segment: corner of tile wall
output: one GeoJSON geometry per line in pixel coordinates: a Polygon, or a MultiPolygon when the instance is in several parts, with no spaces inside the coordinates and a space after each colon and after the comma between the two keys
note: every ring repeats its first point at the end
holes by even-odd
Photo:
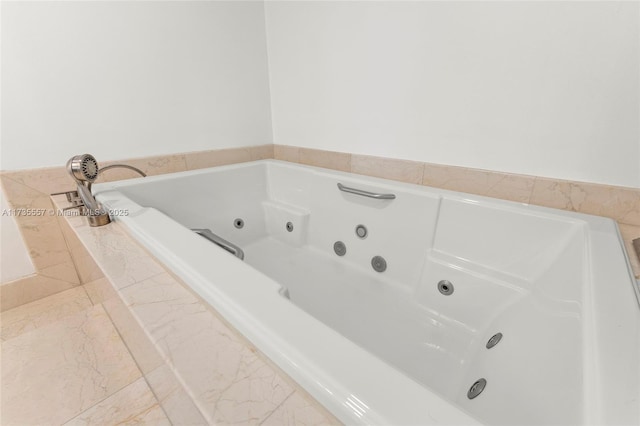
{"type": "Polygon", "coordinates": [[[292,146],[284,145],[273,145],[274,155],[274,159],[278,160],[291,162],[296,163],[300,163],[300,148],[292,146]]]}

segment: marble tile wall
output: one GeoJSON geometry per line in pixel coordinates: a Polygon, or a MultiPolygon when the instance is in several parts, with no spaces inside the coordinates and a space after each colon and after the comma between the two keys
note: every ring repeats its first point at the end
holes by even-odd
{"type": "MultiPolygon", "coordinates": [[[[42,209],[45,214],[38,216],[17,216],[16,220],[36,269],[37,274],[7,283],[2,283],[0,290],[0,311],[4,311],[100,278],[100,273],[89,257],[76,256],[73,260],[71,254],[78,245],[72,234],[66,232],[64,223],[56,213],[49,197],[51,193],[74,190],[75,184],[66,171],[64,165],[59,167],[14,171],[4,171],[0,173],[0,180],[10,206],[17,209],[42,209]]],[[[101,167],[117,163],[125,163],[139,168],[149,175],[155,175],[262,159],[273,158],[273,145],[258,146],[131,159],[100,163],[101,167]]],[[[110,169],[100,176],[100,181],[110,181],[137,177],[137,173],[124,169],[110,169]]]]}
{"type": "Polygon", "coordinates": [[[452,166],[345,153],[316,150],[291,146],[274,145],[274,158],[280,160],[294,162],[405,182],[503,199],[525,203],[609,217],[623,224],[640,226],[640,189],[570,181],[452,166]]]}
{"type": "MultiPolygon", "coordinates": [[[[633,238],[640,238],[640,189],[576,182],[419,162],[279,145],[262,145],[258,146],[131,159],[100,163],[104,166],[120,162],[136,166],[150,175],[167,173],[270,158],[372,176],[532,204],[609,217],[624,225],[624,234],[628,249],[633,238]]],[[[89,257],[72,259],[71,254],[77,243],[58,217],[46,215],[34,217],[16,217],[17,221],[36,268],[38,274],[2,285],[0,289],[0,309],[5,310],[100,278],[100,273],[89,257]]],[[[48,194],[73,189],[75,185],[62,167],[2,172],[0,178],[9,202],[14,208],[32,208],[53,209],[48,194]]],[[[100,181],[109,181],[137,177],[135,173],[125,169],[113,169],[105,172],[100,181]]],[[[635,267],[638,259],[632,259],[635,267]]],[[[640,274],[640,266],[635,270],[640,274]]]]}

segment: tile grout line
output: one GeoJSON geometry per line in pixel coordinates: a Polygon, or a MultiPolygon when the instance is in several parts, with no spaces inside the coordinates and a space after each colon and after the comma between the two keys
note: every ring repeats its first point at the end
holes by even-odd
{"type": "Polygon", "coordinates": [[[62,422],[63,425],[67,423],[100,404],[112,396],[116,394],[137,381],[144,376],[140,368],[117,328],[113,322],[112,319],[103,303],[94,304],[92,300],[88,295],[85,288],[83,288],[84,292],[91,303],[91,308],[99,306],[103,311],[106,315],[109,321],[116,332],[120,340],[123,344],[127,351],[127,352],[135,364],[140,376],[137,377],[132,381],[115,390],[110,394],[101,399],[91,406],[86,408],[86,409],[62,422]]]}
{"type": "MultiPolygon", "coordinates": [[[[138,284],[151,280],[161,275],[166,274],[169,272],[164,269],[164,266],[160,265],[163,269],[163,271],[156,274],[150,276],[141,280],[136,281],[128,284],[122,287],[113,288],[118,293],[119,293],[123,290],[127,289],[132,286],[138,284]]],[[[113,282],[109,277],[105,275],[105,276],[110,283],[114,283],[113,282]]],[[[129,304],[125,306],[129,307],[129,304]]],[[[155,258],[152,259],[155,261],[155,258]]],[[[123,302],[124,304],[124,299],[123,302]]]]}
{"type": "MultiPolygon", "coordinates": [[[[8,338],[2,338],[2,342],[7,342],[13,339],[28,333],[36,331],[42,327],[46,327],[65,320],[70,316],[76,315],[89,309],[94,306],[85,290],[82,289],[85,296],[90,303],[90,305],[76,312],[60,317],[59,317],[45,325],[39,326],[29,330],[20,332],[20,333],[8,338]]],[[[34,303],[43,302],[47,299],[58,296],[65,292],[74,290],[78,291],[78,286],[58,292],[42,298],[15,307],[0,313],[0,318],[15,309],[20,309],[34,303]]],[[[54,306],[58,307],[62,306],[66,302],[59,302],[54,306]]],[[[2,323],[0,320],[0,329],[2,329],[2,323]]],[[[25,318],[29,318],[29,316],[24,316],[25,318]]]]}
{"type": "MultiPolygon", "coordinates": [[[[128,352],[139,371],[141,376],[132,382],[133,383],[141,378],[144,380],[147,386],[153,395],[156,402],[164,414],[171,424],[173,424],[165,409],[161,403],[160,399],[151,385],[148,380],[138,360],[134,357],[128,344],[122,335],[119,329],[113,320],[112,316],[107,309],[103,306],[109,320],[113,326],[128,352]]],[[[115,297],[120,297],[118,292],[115,288],[116,292],[115,297]]],[[[124,303],[124,302],[121,298],[121,302],[124,303]]],[[[105,305],[102,302],[101,305],[105,305]]],[[[155,367],[154,369],[151,371],[155,371],[155,367]]]]}
{"type": "MultiPolygon", "coordinates": [[[[50,194],[43,193],[42,191],[30,185],[15,179],[15,178],[8,176],[8,174],[13,173],[27,172],[30,170],[38,170],[36,169],[27,169],[25,170],[16,171],[10,172],[12,171],[3,172],[1,176],[3,178],[1,179],[6,179],[10,180],[15,183],[25,186],[30,189],[41,194],[40,197],[50,197],[50,194]]],[[[11,205],[11,199],[10,201],[7,196],[7,200],[11,205]]],[[[4,188],[3,191],[4,193],[4,188]]],[[[6,191],[5,194],[6,196],[6,191]]]]}
{"type": "Polygon", "coordinates": [[[278,409],[284,405],[286,401],[287,401],[296,393],[296,389],[294,388],[290,394],[285,398],[282,401],[282,402],[275,407],[274,408],[268,416],[258,423],[258,425],[261,425],[265,423],[269,418],[273,416],[278,409]]]}

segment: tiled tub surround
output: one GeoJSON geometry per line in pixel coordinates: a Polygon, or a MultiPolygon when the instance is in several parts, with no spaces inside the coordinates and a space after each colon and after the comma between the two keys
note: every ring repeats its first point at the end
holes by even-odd
{"type": "MultiPolygon", "coordinates": [[[[89,254],[106,277],[85,286],[92,300],[101,304],[109,315],[167,416],[175,424],[227,424],[302,425],[340,424],[336,420],[267,360],[250,344],[224,321],[208,304],[203,302],[126,234],[118,223],[91,229],[83,217],[65,217],[65,235],[72,240],[74,258],[89,254]]],[[[61,207],[67,206],[64,197],[54,197],[61,207]]]]}
{"type": "Polygon", "coordinates": [[[627,225],[640,226],[640,189],[570,181],[468,168],[386,158],[280,145],[274,145],[274,159],[405,182],[519,202],[577,212],[608,217],[627,225]]]}
{"type": "MultiPolygon", "coordinates": [[[[141,169],[150,176],[167,173],[270,158],[412,183],[520,202],[610,217],[619,223],[628,251],[632,253],[631,240],[640,237],[640,189],[550,179],[412,161],[383,158],[281,145],[261,145],[252,147],[227,149],[101,162],[101,166],[117,163],[131,164],[141,169]]],[[[55,217],[45,216],[27,217],[21,216],[16,219],[37,271],[35,275],[4,284],[0,289],[0,310],[6,310],[88,282],[95,277],[89,274],[92,270],[82,263],[74,263],[55,217]]],[[[75,185],[63,167],[18,171],[2,171],[0,177],[9,203],[15,208],[53,208],[48,194],[74,189],[75,185]]],[[[99,178],[103,182],[137,177],[136,173],[123,169],[112,169],[99,178]]],[[[640,264],[635,256],[629,256],[636,275],[640,277],[640,264]]]]}
{"type": "Polygon", "coordinates": [[[640,392],[638,369],[640,312],[633,279],[613,220],[399,183],[277,161],[259,162],[96,186],[97,198],[110,208],[129,210],[129,216],[117,218],[130,232],[259,348],[345,423],[396,424],[486,423],[491,424],[592,424],[637,423],[640,392]],[[193,233],[187,228],[208,228],[245,250],[244,263],[193,233]],[[336,182],[370,191],[398,194],[394,200],[374,200],[338,191],[336,182]],[[481,376],[492,384],[476,402],[466,398],[468,387],[481,376]],[[444,298],[435,287],[442,278],[454,281],[457,295],[444,298]],[[504,343],[489,352],[483,346],[497,330],[506,333],[504,343]],[[382,274],[370,270],[371,257],[383,255],[390,267],[382,274]],[[352,232],[357,223],[365,223],[371,233],[363,242],[352,232]],[[336,239],[345,241],[348,255],[339,258],[331,249],[336,239]],[[233,225],[237,216],[246,220],[242,230],[233,225]],[[370,382],[373,370],[378,384],[370,382]]]}
{"type": "MultiPolygon", "coordinates": [[[[95,279],[95,270],[89,267],[83,262],[71,258],[69,246],[63,237],[62,230],[55,215],[46,214],[42,216],[17,216],[16,220],[37,272],[35,275],[4,284],[0,288],[0,307],[2,311],[72,288],[95,279]]],[[[17,171],[3,171],[0,175],[2,186],[11,207],[18,209],[44,209],[48,212],[54,208],[50,200],[50,194],[75,189],[75,184],[66,171],[64,165],[58,167],[17,171]]],[[[98,159],[100,166],[105,166],[116,163],[125,163],[139,168],[151,176],[155,175],[269,158],[273,158],[273,145],[262,145],[252,147],[227,149],[152,157],[103,162],[98,159]]],[[[125,169],[113,169],[100,176],[99,182],[104,182],[137,177],[137,174],[125,169]]]]}

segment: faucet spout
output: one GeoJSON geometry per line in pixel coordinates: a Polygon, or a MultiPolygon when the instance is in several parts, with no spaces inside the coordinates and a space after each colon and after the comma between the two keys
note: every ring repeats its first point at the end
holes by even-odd
{"type": "Polygon", "coordinates": [[[84,205],[87,218],[91,227],[96,227],[105,225],[111,222],[108,212],[104,208],[95,198],[88,187],[79,182],[77,186],[78,193],[84,205]]]}
{"type": "Polygon", "coordinates": [[[91,192],[89,188],[87,188],[83,183],[78,183],[77,188],[78,194],[82,200],[83,204],[87,209],[95,211],[100,209],[100,205],[91,192]]]}

